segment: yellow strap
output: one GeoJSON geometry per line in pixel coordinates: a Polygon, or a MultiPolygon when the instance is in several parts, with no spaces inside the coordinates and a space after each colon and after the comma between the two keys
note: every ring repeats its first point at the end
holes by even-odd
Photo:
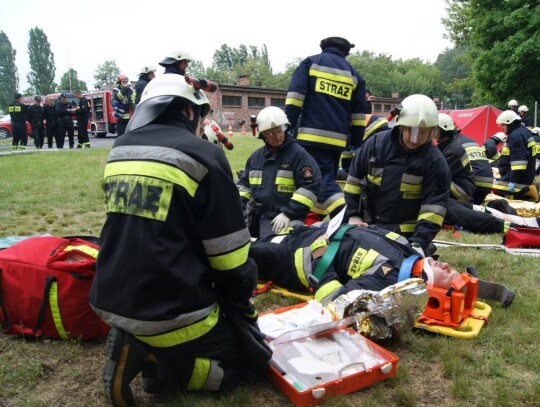
{"type": "Polygon", "coordinates": [[[58,291],[57,282],[53,282],[49,291],[49,302],[51,310],[53,321],[60,337],[62,339],[66,340],[70,338],[65,329],[62,322],[61,314],[58,302],[58,291]]]}

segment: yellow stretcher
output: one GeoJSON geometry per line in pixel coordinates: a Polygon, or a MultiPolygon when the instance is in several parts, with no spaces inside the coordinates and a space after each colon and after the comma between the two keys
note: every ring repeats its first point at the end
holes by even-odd
{"type": "MultiPolygon", "coordinates": [[[[272,284],[269,288],[261,292],[268,292],[282,297],[291,298],[295,298],[302,301],[307,301],[313,299],[313,295],[309,294],[294,292],[276,285],[272,284]]],[[[257,290],[263,290],[266,285],[266,283],[257,283],[257,290]]]]}
{"type": "MultiPolygon", "coordinates": [[[[455,337],[461,339],[472,339],[479,335],[480,331],[487,322],[487,320],[493,310],[486,302],[476,301],[474,309],[472,313],[475,317],[468,317],[456,328],[438,325],[430,325],[419,323],[414,324],[416,328],[443,335],[455,337]]],[[[314,298],[312,295],[291,291],[276,285],[272,285],[265,291],[282,297],[295,298],[301,301],[307,301],[314,298]]],[[[265,283],[258,283],[257,288],[259,291],[265,287],[265,283]]]]}
{"type": "Polygon", "coordinates": [[[415,323],[415,328],[426,330],[435,333],[454,337],[462,339],[471,339],[476,337],[487,322],[488,317],[491,313],[492,309],[489,305],[483,302],[477,301],[475,303],[475,307],[472,312],[472,316],[467,318],[457,327],[452,327],[437,325],[430,325],[419,323],[415,323]]]}

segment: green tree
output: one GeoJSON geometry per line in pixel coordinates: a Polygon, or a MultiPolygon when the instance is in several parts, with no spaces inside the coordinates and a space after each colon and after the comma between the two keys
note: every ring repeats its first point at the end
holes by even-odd
{"type": "Polygon", "coordinates": [[[29,83],[35,94],[42,95],[48,94],[54,92],[54,80],[56,70],[54,60],[54,55],[52,52],[46,35],[42,29],[36,27],[31,29],[29,33],[30,37],[28,44],[28,52],[31,72],[26,76],[29,83]]]}
{"type": "Polygon", "coordinates": [[[252,82],[258,86],[268,86],[268,84],[273,83],[272,70],[269,62],[267,49],[265,44],[260,51],[256,46],[251,45],[249,46],[242,44],[237,48],[232,48],[226,44],[222,44],[220,48],[214,53],[212,66],[207,71],[207,77],[218,81],[225,84],[235,84],[239,75],[250,75],[252,82]]]}
{"type": "Polygon", "coordinates": [[[114,60],[109,60],[100,65],[99,64],[95,72],[94,78],[96,81],[95,88],[106,86],[113,86],[116,84],[118,75],[120,74],[120,70],[114,60]]]}
{"type": "Polygon", "coordinates": [[[460,46],[451,49],[447,49],[437,57],[435,65],[439,70],[442,83],[445,89],[445,93],[443,96],[444,103],[448,106],[469,107],[471,103],[473,90],[475,86],[471,69],[472,61],[471,61],[468,47],[464,46],[460,46]]]}
{"type": "Polygon", "coordinates": [[[85,82],[78,79],[78,74],[76,70],[71,67],[67,72],[62,75],[60,82],[58,86],[58,90],[75,90],[88,91],[87,86],[85,82]]]}
{"type": "Polygon", "coordinates": [[[15,62],[16,52],[12,47],[10,40],[4,32],[0,30],[0,109],[6,111],[8,105],[13,99],[13,95],[18,91],[19,82],[18,71],[15,62]]]}
{"type": "Polygon", "coordinates": [[[540,54],[537,47],[540,42],[540,4],[526,0],[508,0],[503,2],[491,0],[456,0],[448,2],[450,10],[462,10],[462,15],[452,14],[444,22],[452,38],[456,38],[463,42],[459,44],[469,46],[472,73],[476,84],[472,98],[474,103],[479,104],[487,103],[505,106],[509,99],[517,99],[521,103],[530,105],[540,99],[540,70],[536,69],[540,64],[540,54]],[[459,37],[458,30],[462,30],[468,34],[459,37]]]}

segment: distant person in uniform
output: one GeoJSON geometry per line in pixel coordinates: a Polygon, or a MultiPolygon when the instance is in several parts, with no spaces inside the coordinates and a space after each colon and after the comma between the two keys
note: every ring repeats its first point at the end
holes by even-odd
{"type": "Polygon", "coordinates": [[[26,124],[28,117],[28,107],[22,103],[22,95],[19,93],[15,93],[13,102],[8,107],[8,113],[10,114],[12,127],[12,150],[22,149],[26,149],[28,137],[27,133],[26,124]]]}
{"type": "Polygon", "coordinates": [[[78,141],[77,148],[82,148],[83,146],[86,148],[90,148],[90,144],[88,134],[88,123],[90,111],[90,108],[88,100],[82,93],[79,89],[74,92],[76,98],[78,99],[78,105],[76,108],[76,113],[78,128],[78,141]]]}
{"type": "Polygon", "coordinates": [[[43,108],[46,130],[47,144],[48,148],[53,148],[53,138],[56,142],[56,146],[60,145],[59,138],[59,133],[57,123],[57,115],[55,103],[55,99],[50,96],[43,108]]]}
{"type": "Polygon", "coordinates": [[[138,81],[135,86],[135,106],[139,103],[144,90],[150,81],[155,78],[155,73],[157,68],[152,65],[146,65],[141,68],[138,81]]]}
{"type": "Polygon", "coordinates": [[[29,107],[28,112],[28,122],[30,122],[32,130],[32,136],[34,140],[34,145],[36,149],[40,149],[43,147],[44,137],[44,112],[43,108],[41,104],[41,97],[37,95],[34,99],[35,103],[29,107]]]}

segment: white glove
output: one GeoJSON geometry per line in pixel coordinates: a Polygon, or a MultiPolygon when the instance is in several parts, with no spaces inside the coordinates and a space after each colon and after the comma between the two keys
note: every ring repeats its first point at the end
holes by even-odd
{"type": "Polygon", "coordinates": [[[279,233],[285,229],[286,229],[290,221],[290,218],[285,215],[286,214],[281,213],[275,217],[271,222],[272,226],[273,224],[272,231],[275,233],[279,233]]]}

